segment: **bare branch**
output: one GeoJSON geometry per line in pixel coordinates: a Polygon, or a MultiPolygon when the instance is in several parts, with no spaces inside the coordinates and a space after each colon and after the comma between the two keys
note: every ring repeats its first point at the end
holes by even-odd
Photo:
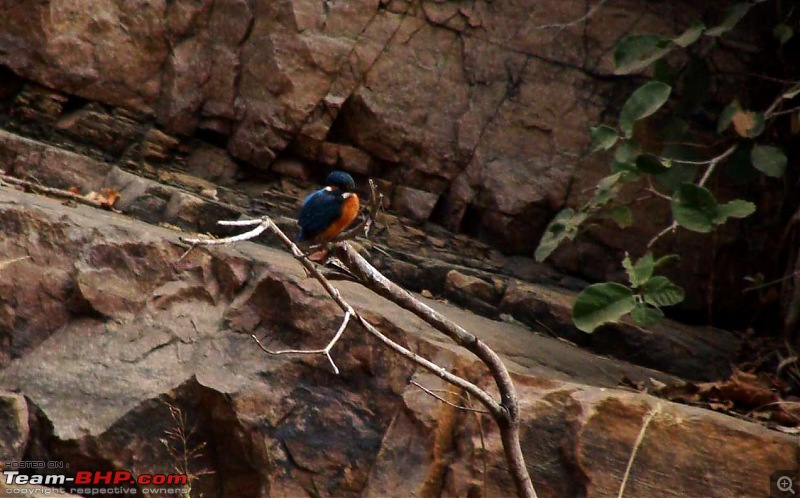
{"type": "MultiPolygon", "coordinates": [[[[461,410],[479,413],[488,414],[489,412],[485,410],[462,406],[451,402],[439,395],[435,392],[416,382],[412,380],[410,383],[414,385],[426,393],[440,401],[448,405],[461,410]]],[[[453,392],[448,391],[448,393],[453,394],[458,394],[453,392]]]]}
{"type": "Polygon", "coordinates": [[[346,311],[344,318],[340,326],[335,335],[325,348],[313,350],[287,350],[273,351],[266,348],[262,344],[254,334],[251,336],[262,350],[266,353],[272,355],[295,354],[324,354],[331,364],[334,371],[337,375],[340,373],[338,368],[330,355],[330,351],[340,338],[349,322],[351,315],[350,311],[346,311]]]}
{"type": "Polygon", "coordinates": [[[667,234],[676,230],[678,226],[677,222],[673,221],[670,225],[657,234],[648,242],[647,247],[648,249],[652,247],[658,240],[667,234]]]}
{"type": "Polygon", "coordinates": [[[249,240],[256,237],[268,229],[268,226],[261,220],[243,220],[236,222],[222,220],[217,223],[223,225],[236,225],[240,226],[255,225],[259,225],[247,232],[237,235],[218,239],[214,238],[188,238],[180,237],[181,241],[195,245],[227,245],[236,242],[249,240]]]}
{"type": "Polygon", "coordinates": [[[26,180],[20,179],[0,172],[0,185],[7,184],[19,186],[34,192],[50,196],[64,199],[91,206],[96,208],[114,211],[114,208],[108,203],[101,202],[67,190],[53,187],[48,187],[26,180]]]}
{"type": "Polygon", "coordinates": [[[710,177],[716,166],[722,161],[727,158],[735,152],[738,148],[738,144],[734,144],[727,149],[719,155],[711,159],[708,163],[709,164],[703,176],[698,183],[698,186],[703,186],[707,181],[710,177]]]}
{"type": "Polygon", "coordinates": [[[501,401],[499,407],[493,399],[489,404],[474,392],[468,391],[474,396],[488,409],[499,426],[507,461],[519,496],[536,496],[531,480],[526,468],[519,440],[519,407],[513,382],[509,373],[500,357],[482,341],[419,300],[404,289],[393,283],[379,272],[348,244],[344,243],[334,247],[335,253],[361,283],[375,292],[414,314],[461,346],[474,354],[488,367],[500,393],[501,401]]]}
{"type": "MultiPolygon", "coordinates": [[[[362,284],[415,314],[460,345],[473,353],[487,365],[498,387],[501,399],[500,404],[486,391],[469,381],[452,373],[392,340],[382,333],[348,304],[321,272],[268,216],[257,220],[243,220],[235,222],[219,222],[226,225],[257,226],[246,233],[221,239],[181,239],[186,242],[197,244],[219,245],[250,239],[268,230],[278,237],[309,274],[318,280],[328,294],[346,314],[353,317],[371,334],[392,350],[477,399],[498,424],[506,459],[519,496],[526,498],[536,498],[536,494],[524,461],[519,438],[519,407],[514,386],[509,373],[499,356],[484,343],[458,325],[450,321],[383,276],[346,242],[335,243],[333,250],[346,269],[362,284]]],[[[370,215],[360,225],[367,233],[380,208],[382,197],[371,181],[370,215]]],[[[257,344],[267,353],[326,354],[332,365],[337,369],[329,354],[330,349],[344,329],[343,326],[326,349],[313,351],[293,350],[273,352],[264,347],[255,337],[257,344]]]]}

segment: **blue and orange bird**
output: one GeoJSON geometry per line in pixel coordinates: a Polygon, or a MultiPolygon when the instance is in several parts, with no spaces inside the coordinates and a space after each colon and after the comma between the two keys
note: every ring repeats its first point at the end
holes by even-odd
{"type": "Polygon", "coordinates": [[[298,217],[298,224],[300,228],[296,241],[317,244],[321,244],[332,240],[352,223],[358,215],[360,205],[358,196],[353,192],[355,185],[353,178],[347,172],[335,171],[328,175],[325,187],[309,195],[304,201],[298,217]]]}

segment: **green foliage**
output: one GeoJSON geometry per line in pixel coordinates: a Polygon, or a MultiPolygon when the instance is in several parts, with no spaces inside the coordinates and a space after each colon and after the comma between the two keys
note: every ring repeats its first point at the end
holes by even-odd
{"type": "Polygon", "coordinates": [[[773,30],[773,35],[776,40],[782,45],[788,42],[794,35],[794,31],[791,27],[784,24],[777,24],[773,30]]]}
{"type": "Polygon", "coordinates": [[[633,292],[627,287],[617,283],[607,282],[590,285],[580,293],[573,306],[572,312],[573,320],[578,329],[588,333],[592,332],[599,326],[605,323],[615,323],[622,317],[633,310],[636,304],[633,292]]]}
{"type": "Polygon", "coordinates": [[[670,281],[667,277],[661,276],[656,276],[643,283],[641,287],[643,299],[646,303],[656,307],[669,306],[677,304],[683,301],[684,297],[684,290],[670,281]]]}
{"type": "Polygon", "coordinates": [[[787,163],[787,158],[783,151],[779,148],[774,146],[764,145],[766,146],[754,146],[751,152],[751,160],[754,167],[765,174],[772,177],[781,177],[785,170],[787,163]]]}
{"type": "Polygon", "coordinates": [[[615,144],[618,138],[616,130],[608,126],[602,125],[600,126],[591,128],[590,132],[591,136],[591,143],[589,151],[591,153],[603,150],[607,150],[615,144]]]}
{"type": "Polygon", "coordinates": [[[738,218],[744,218],[753,213],[756,209],[753,203],[742,200],[736,200],[721,205],[717,203],[712,193],[706,188],[690,183],[685,183],[677,189],[672,198],[671,206],[673,218],[679,225],[689,230],[704,233],[710,232],[714,226],[724,223],[731,217],[738,218]]]}
{"type": "Polygon", "coordinates": [[[615,70],[619,74],[628,74],[643,69],[664,56],[672,50],[669,40],[658,35],[628,35],[620,40],[615,46],[614,57],[615,70]]]}
{"type": "MultiPolygon", "coordinates": [[[[591,128],[589,152],[611,155],[610,174],[599,181],[589,200],[582,207],[563,209],[549,224],[535,253],[537,261],[544,261],[564,240],[574,240],[586,220],[599,215],[623,229],[633,225],[634,213],[627,204],[619,200],[619,192],[629,183],[644,181],[652,195],[669,203],[673,224],[655,235],[648,246],[677,228],[706,234],[733,218],[746,218],[757,209],[753,203],[743,199],[718,202],[714,194],[705,184],[715,171],[722,171],[736,183],[755,182],[762,176],[777,178],[784,174],[788,161],[785,151],[774,141],[773,122],[791,111],[782,111],[784,103],[800,96],[800,81],[794,82],[776,95],[773,104],[761,109],[744,107],[739,99],[720,106],[712,67],[707,62],[719,39],[735,28],[757,2],[742,1],[729,6],[714,25],[707,27],[698,21],[674,37],[652,34],[630,34],[620,39],[614,47],[613,60],[616,74],[626,75],[649,70],[652,77],[632,92],[622,106],[616,127],[603,123],[591,128]],[[660,136],[655,140],[640,136],[645,129],[635,126],[642,121],[659,119],[660,136]],[[704,120],[695,119],[699,115],[715,118],[717,123],[709,129],[704,120]]],[[[573,308],[573,320],[579,329],[590,332],[603,323],[616,322],[628,314],[638,325],[651,326],[663,317],[662,308],[680,303],[684,298],[684,291],[664,276],[654,276],[654,271],[677,256],[669,255],[657,259],[648,252],[635,262],[626,256],[622,263],[628,275],[629,286],[608,282],[590,285],[578,297],[573,308]]],[[[783,46],[794,37],[793,9],[786,9],[786,18],[768,29],[776,45],[783,46]]],[[[637,219],[647,218],[648,214],[636,212],[637,219]]]]}
{"type": "Polygon", "coordinates": [[[630,96],[623,106],[619,119],[620,127],[626,138],[630,138],[633,134],[633,127],[636,122],[655,113],[659,108],[665,104],[671,92],[671,87],[663,82],[657,81],[650,81],[639,88],[630,96]]]}
{"type": "Polygon", "coordinates": [[[616,322],[629,313],[634,322],[642,326],[651,326],[664,316],[661,307],[673,305],[683,301],[684,291],[664,276],[653,276],[654,270],[667,261],[672,260],[674,255],[656,261],[651,253],[648,253],[634,263],[627,254],[622,263],[628,275],[629,287],[612,281],[590,285],[578,295],[572,308],[573,323],[582,331],[590,333],[603,324],[616,322]]]}
{"type": "Polygon", "coordinates": [[[564,240],[571,240],[577,235],[579,226],[589,215],[583,212],[576,212],[568,207],[557,214],[546,229],[539,245],[535,253],[535,259],[540,262],[545,260],[558,246],[564,240]]]}

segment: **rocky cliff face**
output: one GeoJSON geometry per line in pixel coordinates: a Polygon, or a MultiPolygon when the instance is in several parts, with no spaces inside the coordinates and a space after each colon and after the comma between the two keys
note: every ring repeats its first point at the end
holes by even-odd
{"type": "MultiPolygon", "coordinates": [[[[253,333],[273,347],[312,348],[325,343],[339,323],[338,309],[287,253],[249,243],[212,251],[196,249],[183,259],[176,232],[117,215],[0,188],[0,254],[19,260],[2,268],[0,331],[4,354],[0,367],[0,385],[10,391],[0,395],[0,455],[5,461],[21,459],[63,461],[74,470],[128,470],[136,474],[170,472],[179,462],[171,433],[183,426],[189,449],[201,449],[185,469],[198,476],[192,489],[206,497],[353,496],[511,496],[513,488],[507,476],[497,431],[488,419],[441,403],[409,383],[413,380],[435,390],[447,386],[393,355],[352,324],[332,353],[342,372],[337,377],[323,357],[267,357],[249,338],[253,333]]],[[[766,496],[772,471],[795,467],[795,439],[741,420],[613,388],[624,377],[636,382],[671,379],[657,372],[594,356],[566,343],[536,335],[518,325],[495,322],[434,302],[438,309],[472,331],[504,355],[518,388],[523,416],[523,448],[540,496],[616,496],[632,448],[647,414],[658,407],[639,450],[625,496],[766,496]]],[[[485,369],[413,316],[353,283],[339,284],[345,298],[393,339],[482,385],[490,385],[485,369]]]]}
{"type": "MultiPolygon", "coordinates": [[[[331,167],[346,169],[359,178],[380,178],[390,209],[419,223],[429,221],[455,232],[477,237],[508,254],[531,255],[547,223],[560,208],[585,202],[588,188],[607,172],[607,161],[584,157],[589,127],[613,116],[633,83],[613,76],[610,63],[613,42],[630,31],[674,33],[702,16],[703,2],[613,2],[596,9],[582,1],[493,2],[253,0],[97,1],[88,9],[79,2],[41,3],[13,0],[0,7],[0,124],[15,132],[114,163],[127,170],[154,177],[168,170],[200,176],[222,186],[281,178],[320,180],[331,167]]],[[[636,226],[622,233],[599,229],[556,254],[552,261],[561,270],[592,280],[618,278],[622,250],[638,248],[664,225],[670,214],[655,202],[639,202],[636,226]]],[[[687,287],[686,309],[697,312],[715,305],[731,315],[739,308],[719,305],[737,298],[743,275],[757,273],[761,268],[721,271],[731,256],[732,234],[722,232],[712,257],[698,238],[680,235],[685,256],[672,276],[687,287]]],[[[720,66],[736,64],[729,58],[719,61],[720,66]]],[[[669,251],[674,238],[661,249],[669,251]]]]}
{"type": "MultiPolygon", "coordinates": [[[[606,166],[581,159],[588,128],[617,103],[610,77],[609,53],[615,39],[631,30],[672,31],[700,15],[691,4],[669,5],[624,1],[607,5],[582,21],[588,9],[586,2],[449,2],[273,0],[124,1],[106,0],[86,10],[80,2],[36,3],[17,1],[5,2],[0,20],[0,64],[24,78],[65,94],[36,125],[47,125],[81,143],[96,146],[115,158],[150,143],[130,120],[157,125],[158,129],[184,140],[193,137],[211,141],[238,163],[264,171],[308,177],[336,165],[352,172],[385,179],[390,202],[402,214],[482,236],[508,251],[530,254],[552,212],[582,196],[580,190],[604,172],[606,166]],[[295,156],[312,163],[291,169],[280,159],[295,156]],[[113,117],[98,117],[104,106],[114,106],[113,117]],[[96,131],[106,125],[112,138],[96,131]]],[[[155,159],[142,150],[144,163],[155,159]]]]}

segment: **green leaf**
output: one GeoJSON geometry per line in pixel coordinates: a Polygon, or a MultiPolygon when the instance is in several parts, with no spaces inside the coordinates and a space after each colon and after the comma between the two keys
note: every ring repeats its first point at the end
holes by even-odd
{"type": "Polygon", "coordinates": [[[684,183],[691,183],[698,177],[698,165],[684,163],[680,163],[678,159],[673,159],[673,166],[666,172],[655,177],[656,181],[668,191],[673,193],[684,183]]]}
{"type": "Polygon", "coordinates": [[[583,212],[576,212],[570,208],[566,208],[558,213],[546,228],[539,245],[535,252],[535,257],[538,262],[544,261],[558,246],[565,239],[572,240],[577,233],[580,225],[589,215],[583,212]]]}
{"type": "Polygon", "coordinates": [[[690,230],[703,233],[710,232],[717,217],[717,204],[711,192],[704,188],[690,183],[684,183],[674,193],[672,199],[671,207],[673,218],[679,225],[690,230]]]}
{"type": "Polygon", "coordinates": [[[615,74],[627,74],[641,69],[649,65],[662,57],[671,51],[672,47],[669,40],[659,35],[636,34],[623,37],[616,45],[614,51],[615,74]]]}
{"type": "Polygon", "coordinates": [[[757,146],[752,147],[751,156],[751,160],[754,167],[765,174],[771,177],[779,177],[783,175],[787,164],[787,158],[783,151],[779,148],[774,146],[757,146]]]}
{"type": "Polygon", "coordinates": [[[681,47],[684,48],[694,43],[699,39],[706,27],[702,22],[697,21],[679,36],[672,39],[672,42],[681,47]]]}
{"type": "Polygon", "coordinates": [[[632,135],[635,122],[653,114],[667,101],[671,92],[671,87],[661,82],[655,81],[651,81],[638,88],[628,99],[622,109],[620,116],[620,127],[629,139],[632,135]]]}
{"type": "Polygon", "coordinates": [[[682,302],[685,296],[683,289],[672,282],[667,277],[661,276],[657,276],[650,279],[642,285],[641,289],[642,295],[646,303],[659,307],[664,306],[670,306],[682,302]]]}
{"type": "Polygon", "coordinates": [[[633,264],[627,254],[623,262],[623,266],[626,270],[632,287],[637,288],[639,287],[652,277],[654,266],[654,259],[652,253],[648,253],[633,264]]]}
{"type": "Polygon", "coordinates": [[[651,326],[663,319],[664,315],[660,308],[649,306],[643,303],[637,303],[635,307],[632,311],[631,316],[636,324],[645,327],[651,326]]]}
{"type": "Polygon", "coordinates": [[[600,150],[607,150],[615,144],[618,138],[616,130],[608,126],[603,125],[590,128],[591,142],[589,149],[590,154],[600,150]]]}
{"type": "Polygon", "coordinates": [[[627,228],[633,224],[633,216],[632,212],[629,207],[624,205],[613,207],[608,213],[612,220],[621,228],[627,228]]]}
{"type": "Polygon", "coordinates": [[[635,158],[640,154],[640,146],[635,140],[625,140],[619,144],[615,152],[615,160],[625,163],[631,163],[635,162],[635,158]]]}
{"type": "Polygon", "coordinates": [[[756,206],[751,202],[737,199],[724,204],[718,205],[717,213],[717,217],[714,221],[718,224],[723,224],[729,217],[738,218],[744,218],[752,214],[756,210],[756,206]]]}
{"type": "Polygon", "coordinates": [[[595,209],[604,205],[614,198],[620,189],[619,183],[623,173],[619,172],[603,178],[599,181],[592,200],[588,203],[584,209],[589,210],[595,209]]]}
{"type": "Polygon", "coordinates": [[[608,282],[590,285],[579,294],[572,308],[572,315],[573,321],[577,328],[590,334],[599,326],[605,323],[612,323],[617,321],[623,316],[634,308],[635,302],[633,292],[627,287],[617,283],[608,282]]]}
{"type": "Polygon", "coordinates": [[[620,181],[627,182],[635,181],[639,176],[639,171],[634,163],[626,162],[622,162],[615,160],[613,160],[610,169],[612,173],[621,173],[620,181]]]}
{"type": "Polygon", "coordinates": [[[733,118],[736,114],[742,110],[742,109],[737,99],[732,102],[724,108],[720,114],[718,121],[717,130],[718,133],[721,133],[729,127],[731,123],[733,118]]]}
{"type": "Polygon", "coordinates": [[[716,37],[720,36],[735,27],[742,18],[746,15],[749,10],[751,5],[747,2],[743,2],[732,5],[726,10],[726,14],[721,23],[718,25],[705,31],[705,34],[709,36],[716,37]]]}
{"type": "Polygon", "coordinates": [[[654,270],[659,268],[669,263],[669,262],[679,260],[680,256],[676,254],[669,254],[664,256],[663,256],[658,259],[654,262],[654,270]]]}
{"type": "Polygon", "coordinates": [[[649,154],[641,154],[636,160],[636,168],[641,172],[654,175],[658,175],[667,172],[671,166],[671,163],[653,155],[649,154]]]}
{"type": "Polygon", "coordinates": [[[773,30],[773,35],[776,40],[782,45],[788,42],[794,35],[793,29],[789,26],[781,23],[775,26],[773,30]]]}

